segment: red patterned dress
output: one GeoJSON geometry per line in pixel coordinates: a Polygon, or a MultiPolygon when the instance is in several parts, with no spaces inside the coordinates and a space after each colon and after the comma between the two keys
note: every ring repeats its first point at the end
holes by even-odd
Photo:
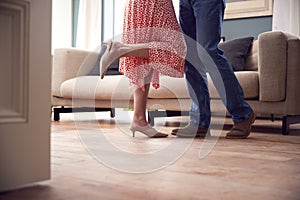
{"type": "Polygon", "coordinates": [[[172,0],[127,0],[124,19],[122,39],[123,43],[131,44],[150,43],[149,58],[127,57],[120,58],[120,66],[119,71],[130,79],[130,83],[140,88],[144,88],[145,82],[145,77],[153,70],[151,81],[153,87],[158,88],[159,86],[159,74],[174,77],[183,77],[184,64],[186,53],[186,47],[183,34],[177,20],[173,5],[172,0]]]}

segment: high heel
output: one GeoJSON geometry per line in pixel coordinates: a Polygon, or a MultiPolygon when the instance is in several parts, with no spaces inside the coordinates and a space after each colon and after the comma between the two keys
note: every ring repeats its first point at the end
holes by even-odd
{"type": "Polygon", "coordinates": [[[150,138],[163,138],[168,136],[168,134],[161,133],[159,132],[148,124],[149,125],[144,126],[132,125],[130,129],[132,132],[134,138],[135,136],[135,132],[137,131],[142,133],[150,138]]]}
{"type": "Polygon", "coordinates": [[[106,72],[110,65],[113,61],[111,61],[111,50],[113,43],[114,42],[110,40],[106,42],[101,43],[103,44],[101,45],[105,45],[107,46],[105,51],[103,55],[100,60],[99,67],[100,75],[101,79],[103,79],[106,72]]]}

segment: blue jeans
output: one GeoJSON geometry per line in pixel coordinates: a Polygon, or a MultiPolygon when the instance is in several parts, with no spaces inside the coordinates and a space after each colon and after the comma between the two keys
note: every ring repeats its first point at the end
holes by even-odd
{"type": "Polygon", "coordinates": [[[231,115],[234,122],[239,122],[249,118],[249,117],[253,111],[247,102],[245,101],[243,91],[230,65],[220,49],[217,48],[220,41],[225,5],[225,0],[180,0],[180,24],[185,36],[188,49],[185,67],[185,72],[187,84],[192,103],[190,110],[190,123],[197,126],[206,128],[209,127],[211,118],[210,103],[210,97],[207,84],[206,72],[208,72],[224,104],[231,115]]]}

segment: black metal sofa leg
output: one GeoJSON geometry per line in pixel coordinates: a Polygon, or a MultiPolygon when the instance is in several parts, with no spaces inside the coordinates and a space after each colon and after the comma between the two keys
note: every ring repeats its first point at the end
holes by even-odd
{"type": "Polygon", "coordinates": [[[282,134],[285,135],[289,135],[289,125],[292,124],[300,123],[300,115],[293,116],[289,116],[290,115],[286,116],[283,116],[282,121],[282,134]]]}
{"type": "Polygon", "coordinates": [[[59,121],[60,119],[60,110],[58,108],[54,108],[53,111],[53,120],[55,121],[59,121]]]}
{"type": "Polygon", "coordinates": [[[84,112],[97,112],[106,111],[110,111],[110,115],[113,119],[115,116],[115,108],[84,108],[66,108],[62,106],[63,107],[57,108],[53,108],[53,117],[54,121],[59,121],[60,119],[60,113],[67,113],[84,112]]]}

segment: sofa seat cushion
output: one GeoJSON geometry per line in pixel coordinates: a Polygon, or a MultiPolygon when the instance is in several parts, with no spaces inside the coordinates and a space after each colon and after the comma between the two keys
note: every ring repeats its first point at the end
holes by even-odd
{"type": "Polygon", "coordinates": [[[161,76],[160,79],[160,88],[158,89],[151,87],[149,93],[148,98],[159,99],[172,99],[181,98],[186,99],[184,98],[189,98],[188,92],[187,90],[185,78],[175,78],[167,76],[161,76]]]}
{"type": "MultiPolygon", "coordinates": [[[[74,98],[81,99],[112,100],[124,100],[133,99],[132,95],[134,91],[133,87],[129,87],[129,81],[125,76],[121,75],[116,75],[114,76],[107,76],[106,75],[104,79],[100,79],[99,76],[84,76],[70,79],[62,83],[60,90],[61,97],[70,99],[74,98]]],[[[167,76],[161,76],[160,79],[160,89],[155,89],[151,86],[148,97],[151,99],[188,99],[190,98],[187,90],[185,78],[174,78],[167,76]]],[[[254,71],[240,71],[235,73],[237,78],[243,88],[246,99],[253,99],[258,98],[259,90],[258,72],[254,71]]],[[[211,98],[220,98],[215,88],[209,75],[208,76],[208,82],[211,98]]]]}
{"type": "Polygon", "coordinates": [[[84,99],[111,100],[111,99],[118,100],[127,100],[132,98],[133,89],[129,88],[129,84],[128,80],[125,76],[121,75],[115,75],[113,76],[106,76],[102,79],[98,76],[83,76],[74,78],[64,81],[61,85],[60,91],[63,98],[66,98],[73,99],[71,98],[84,99]]]}
{"type": "MultiPolygon", "coordinates": [[[[186,99],[190,98],[187,90],[185,78],[174,78],[166,76],[162,76],[164,77],[160,77],[160,88],[156,90],[156,89],[152,88],[150,89],[148,97],[154,99],[177,99],[175,98],[182,99],[186,99]]],[[[259,92],[259,88],[258,71],[239,71],[234,73],[237,78],[243,89],[244,93],[246,99],[253,99],[258,98],[259,92]]],[[[209,90],[211,98],[220,98],[215,88],[209,75],[208,76],[208,82],[209,90]]]]}
{"type": "MultiPolygon", "coordinates": [[[[256,71],[237,71],[239,72],[235,72],[235,74],[243,90],[245,99],[257,99],[259,95],[259,79],[258,72],[256,71]]],[[[211,98],[220,98],[214,86],[210,77],[211,76],[208,76],[208,80],[209,90],[211,98]]]]}

